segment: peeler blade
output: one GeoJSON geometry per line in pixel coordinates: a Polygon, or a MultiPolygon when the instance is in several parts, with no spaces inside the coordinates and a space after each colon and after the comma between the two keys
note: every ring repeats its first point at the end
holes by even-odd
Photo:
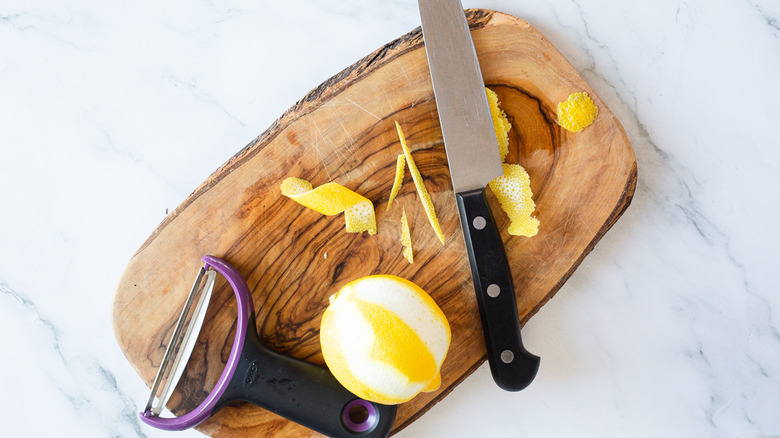
{"type": "Polygon", "coordinates": [[[161,364],[151,388],[151,392],[144,411],[157,416],[161,413],[176,387],[185,369],[195,345],[203,323],[214,286],[217,272],[211,269],[201,268],[198,273],[185,303],[163,357],[161,364]]]}

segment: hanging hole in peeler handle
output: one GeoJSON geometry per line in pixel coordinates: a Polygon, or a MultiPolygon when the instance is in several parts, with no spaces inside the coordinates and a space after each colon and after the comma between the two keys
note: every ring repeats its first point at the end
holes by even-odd
{"type": "Polygon", "coordinates": [[[362,399],[355,399],[346,404],[342,411],[342,421],[345,428],[354,433],[368,433],[375,429],[379,421],[379,415],[377,410],[372,403],[362,399]]]}

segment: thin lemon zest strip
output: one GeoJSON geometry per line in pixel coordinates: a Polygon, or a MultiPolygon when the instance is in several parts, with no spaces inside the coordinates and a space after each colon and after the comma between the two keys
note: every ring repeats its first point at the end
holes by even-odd
{"type": "Polygon", "coordinates": [[[498,95],[492,90],[486,87],[486,90],[492,118],[495,131],[501,156],[502,162],[505,161],[508,152],[509,140],[508,133],[511,129],[511,125],[505,112],[499,108],[499,104],[498,95]]]}
{"type": "Polygon", "coordinates": [[[377,231],[375,215],[372,202],[366,198],[334,182],[328,183],[315,188],[307,181],[299,178],[291,177],[284,180],[281,185],[282,194],[294,200],[304,206],[325,215],[331,216],[344,212],[345,216],[346,231],[352,233],[360,233],[366,231],[371,235],[375,235],[377,231]]]}
{"type": "Polygon", "coordinates": [[[405,166],[405,156],[401,154],[397,156],[397,161],[395,177],[391,192],[386,209],[388,212],[391,206],[398,193],[403,182],[405,166]]]}
{"type": "Polygon", "coordinates": [[[400,141],[416,188],[422,202],[424,210],[429,221],[441,243],[443,244],[445,240],[435,212],[434,206],[430,196],[424,184],[421,174],[417,168],[407,144],[400,125],[396,121],[395,123],[400,141]]]}
{"type": "Polygon", "coordinates": [[[413,253],[411,237],[410,229],[405,211],[405,209],[402,210],[401,225],[401,242],[403,246],[403,255],[409,263],[413,263],[413,253]]]}
{"type": "Polygon", "coordinates": [[[538,233],[539,220],[531,216],[535,209],[535,204],[532,198],[532,192],[530,186],[530,177],[522,166],[514,164],[503,164],[504,174],[489,183],[490,188],[496,196],[502,208],[510,218],[511,223],[508,229],[509,235],[532,237],[538,233]]]}
{"type": "Polygon", "coordinates": [[[569,131],[574,132],[579,132],[594,122],[598,114],[598,108],[586,92],[577,92],[568,96],[567,100],[558,104],[557,114],[558,118],[557,123],[569,131]]]}

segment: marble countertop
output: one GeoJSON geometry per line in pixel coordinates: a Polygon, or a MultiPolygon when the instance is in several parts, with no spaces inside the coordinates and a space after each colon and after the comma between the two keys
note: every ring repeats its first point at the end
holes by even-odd
{"type": "MultiPolygon", "coordinates": [[[[526,347],[543,358],[535,383],[520,393],[505,393],[494,385],[486,364],[398,437],[559,436],[604,437],[780,437],[780,268],[778,264],[780,200],[780,85],[780,3],[769,0],[662,0],[656,1],[558,0],[527,2],[464,0],[464,6],[494,9],[523,18],[545,35],[585,78],[623,124],[637,155],[639,179],[632,205],[558,293],[523,329],[526,347]]],[[[5,436],[171,437],[140,423],[137,416],[148,390],[123,357],[111,329],[110,312],[115,285],[127,261],[160,221],[221,164],[268,127],[280,114],[315,86],[373,50],[419,25],[416,2],[410,0],[274,1],[221,0],[158,2],[49,1],[7,0],[0,5],[0,347],[0,421],[5,436]]],[[[176,436],[203,436],[189,430],[176,436]]]]}

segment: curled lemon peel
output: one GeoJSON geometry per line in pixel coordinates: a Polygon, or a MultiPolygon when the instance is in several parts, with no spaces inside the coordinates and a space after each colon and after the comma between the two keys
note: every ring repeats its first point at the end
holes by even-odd
{"type": "Polygon", "coordinates": [[[557,114],[558,118],[557,123],[569,131],[574,132],[579,132],[594,122],[598,113],[598,108],[586,92],[571,93],[566,100],[558,104],[557,114]]]}
{"type": "Polygon", "coordinates": [[[405,164],[405,156],[401,154],[397,156],[396,170],[395,177],[391,192],[386,209],[388,212],[392,204],[399,191],[403,181],[404,176],[405,164]]]}
{"type": "Polygon", "coordinates": [[[405,213],[405,209],[402,210],[401,225],[401,242],[403,246],[403,255],[409,263],[413,263],[413,253],[411,237],[410,229],[406,214],[405,213]]]}
{"type": "Polygon", "coordinates": [[[514,164],[503,164],[504,174],[488,183],[491,189],[498,199],[502,209],[506,212],[510,219],[511,223],[508,229],[509,235],[532,237],[538,233],[539,220],[531,216],[535,209],[535,204],[532,198],[532,192],[530,186],[530,177],[522,166],[514,164]]]}
{"type": "Polygon", "coordinates": [[[315,188],[307,181],[299,178],[289,177],[282,182],[281,187],[282,194],[294,200],[304,206],[324,215],[332,216],[344,212],[347,232],[354,233],[361,233],[367,230],[370,235],[375,235],[377,231],[376,219],[372,202],[366,198],[334,182],[328,183],[315,188]]]}
{"type": "Polygon", "coordinates": [[[492,90],[486,87],[486,90],[492,119],[501,156],[502,162],[505,160],[508,153],[508,148],[509,142],[508,133],[511,129],[511,125],[505,112],[499,108],[499,104],[498,95],[492,90]]]}
{"type": "Polygon", "coordinates": [[[313,189],[313,187],[311,183],[307,181],[300,178],[292,177],[288,177],[282,182],[281,187],[282,194],[286,196],[290,197],[302,194],[309,191],[313,189]]]}
{"type": "Polygon", "coordinates": [[[395,123],[400,142],[414,182],[417,191],[420,197],[425,213],[439,240],[444,243],[445,239],[437,218],[432,200],[424,184],[421,174],[417,168],[407,144],[400,125],[396,121],[395,123]]]}

